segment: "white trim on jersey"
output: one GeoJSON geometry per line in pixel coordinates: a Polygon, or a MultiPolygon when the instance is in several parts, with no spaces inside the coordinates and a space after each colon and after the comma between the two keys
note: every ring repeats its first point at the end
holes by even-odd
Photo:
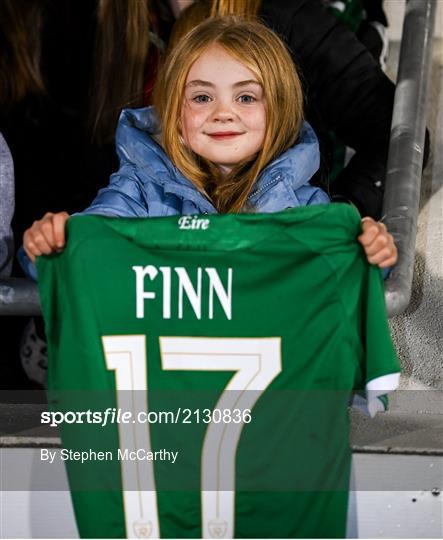
{"type": "Polygon", "coordinates": [[[384,402],[379,398],[397,389],[399,385],[400,373],[398,372],[381,376],[369,381],[366,385],[366,390],[367,408],[370,416],[373,418],[377,412],[386,410],[384,402]]]}
{"type": "Polygon", "coordinates": [[[352,402],[352,407],[358,410],[367,416],[374,417],[377,412],[385,412],[387,409],[387,400],[381,398],[386,398],[387,394],[397,389],[399,385],[400,376],[400,372],[396,372],[378,377],[369,381],[366,385],[366,397],[364,397],[359,394],[354,394],[352,402]]]}

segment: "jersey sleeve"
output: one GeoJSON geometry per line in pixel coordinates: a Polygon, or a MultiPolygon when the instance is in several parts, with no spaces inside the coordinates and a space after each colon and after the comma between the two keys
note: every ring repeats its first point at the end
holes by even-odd
{"type": "Polygon", "coordinates": [[[387,410],[387,400],[386,395],[399,387],[400,367],[397,355],[392,340],[388,323],[385,305],[383,279],[380,271],[377,267],[370,265],[367,274],[367,281],[362,290],[362,338],[364,349],[362,371],[368,412],[372,418],[377,412],[387,410]]]}
{"type": "Polygon", "coordinates": [[[353,404],[372,417],[378,411],[386,410],[387,404],[386,395],[398,387],[400,374],[400,366],[390,332],[385,304],[383,276],[381,270],[376,266],[369,264],[363,249],[356,238],[361,234],[361,220],[356,210],[349,205],[341,204],[331,204],[326,207],[318,224],[322,231],[320,236],[327,247],[325,261],[331,265],[336,279],[337,289],[348,325],[349,338],[354,344],[355,361],[358,365],[354,381],[354,389],[357,394],[353,404]]]}

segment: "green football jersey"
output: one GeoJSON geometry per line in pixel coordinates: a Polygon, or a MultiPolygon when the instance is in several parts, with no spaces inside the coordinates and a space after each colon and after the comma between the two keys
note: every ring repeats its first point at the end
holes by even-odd
{"type": "Polygon", "coordinates": [[[172,537],[179,538],[280,537],[344,537],[345,531],[350,462],[348,404],[354,390],[369,387],[378,395],[391,389],[399,367],[387,324],[380,270],[368,264],[357,237],[361,230],[359,214],[349,205],[333,204],[289,210],[278,214],[245,214],[133,219],[80,216],[69,219],[65,252],[38,259],[39,286],[48,340],[48,379],[52,409],[71,414],[60,427],[77,524],[82,537],[172,537]]]}

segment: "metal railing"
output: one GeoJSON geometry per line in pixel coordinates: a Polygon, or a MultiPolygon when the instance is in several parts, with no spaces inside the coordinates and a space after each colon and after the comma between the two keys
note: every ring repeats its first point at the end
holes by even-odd
{"type": "Polygon", "coordinates": [[[402,36],[393,114],[383,209],[384,221],[389,230],[393,234],[398,250],[398,261],[385,284],[385,295],[387,310],[390,317],[400,314],[406,310],[411,298],[416,236],[424,149],[427,97],[432,59],[433,34],[437,4],[436,0],[407,0],[402,36]]]}
{"type": "Polygon", "coordinates": [[[36,283],[29,279],[21,278],[2,278],[0,281],[0,315],[12,315],[16,316],[27,315],[40,315],[41,311],[39,295],[36,283]]]}
{"type": "MultiPolygon", "coordinates": [[[[399,253],[398,262],[385,284],[385,294],[388,316],[401,314],[408,306],[411,296],[414,259],[424,147],[427,95],[429,81],[436,8],[436,0],[406,0],[406,10],[404,20],[391,133],[383,211],[388,229],[393,233],[399,253]]],[[[37,287],[29,280],[17,278],[0,279],[0,315],[39,315],[41,311],[37,287]]]]}

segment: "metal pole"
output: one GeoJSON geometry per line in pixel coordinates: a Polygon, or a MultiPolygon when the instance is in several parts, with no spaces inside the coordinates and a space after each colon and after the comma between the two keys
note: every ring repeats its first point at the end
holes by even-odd
{"type": "Polygon", "coordinates": [[[398,315],[406,309],[410,301],[411,295],[422,168],[425,131],[427,96],[432,58],[433,34],[436,10],[436,0],[407,0],[402,37],[388,159],[383,213],[387,227],[394,237],[399,253],[398,261],[385,285],[385,298],[389,316],[398,315]]]}
{"type": "Polygon", "coordinates": [[[41,315],[39,295],[36,283],[24,278],[6,278],[0,280],[0,315],[12,315],[16,316],[25,315],[41,315]]]}

